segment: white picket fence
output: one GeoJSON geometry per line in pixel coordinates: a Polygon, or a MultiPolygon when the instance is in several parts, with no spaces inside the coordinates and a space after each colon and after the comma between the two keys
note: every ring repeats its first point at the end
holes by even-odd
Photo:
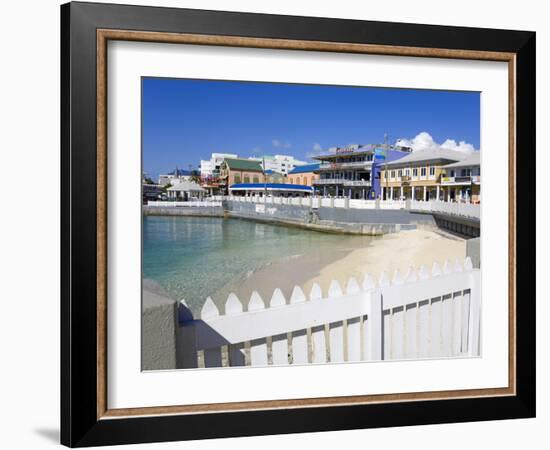
{"type": "Polygon", "coordinates": [[[222,202],[218,200],[219,201],[213,200],[208,200],[204,201],[148,201],[147,206],[156,207],[218,207],[222,206],[222,202]]]}
{"type": "Polygon", "coordinates": [[[225,303],[225,315],[221,313],[209,297],[203,306],[200,319],[194,320],[184,300],[180,304],[179,317],[178,348],[182,367],[259,366],[356,361],[368,361],[469,356],[479,356],[480,310],[480,270],[472,268],[471,259],[467,258],[464,262],[445,263],[442,268],[436,262],[430,271],[424,266],[418,270],[410,269],[405,276],[396,271],[392,280],[384,272],[377,282],[368,274],[361,284],[351,277],[344,291],[337,281],[332,281],[325,297],[316,283],[307,297],[299,287],[294,288],[288,304],[280,289],[276,289],[267,305],[256,291],[251,296],[245,312],[243,303],[232,292],[225,303]]]}

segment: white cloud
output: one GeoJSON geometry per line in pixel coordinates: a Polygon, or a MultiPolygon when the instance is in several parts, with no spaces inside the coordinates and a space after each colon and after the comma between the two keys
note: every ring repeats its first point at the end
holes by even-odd
{"type": "Polygon", "coordinates": [[[290,142],[286,142],[282,140],[278,139],[273,139],[272,142],[272,146],[276,148],[281,148],[290,149],[292,146],[290,142]]]}
{"type": "Polygon", "coordinates": [[[432,150],[437,150],[444,149],[458,151],[468,153],[475,151],[475,146],[464,141],[458,143],[454,140],[450,139],[445,140],[442,144],[437,144],[429,133],[425,132],[421,132],[412,139],[398,139],[395,145],[409,147],[413,149],[413,151],[432,150]]]}
{"type": "Polygon", "coordinates": [[[323,153],[324,152],[322,147],[320,143],[314,143],[311,151],[310,151],[306,153],[306,157],[310,159],[323,153]]]}
{"type": "Polygon", "coordinates": [[[466,141],[461,141],[457,144],[456,140],[448,139],[441,145],[442,148],[469,153],[470,153],[476,150],[475,149],[473,145],[465,142],[466,141]]]}

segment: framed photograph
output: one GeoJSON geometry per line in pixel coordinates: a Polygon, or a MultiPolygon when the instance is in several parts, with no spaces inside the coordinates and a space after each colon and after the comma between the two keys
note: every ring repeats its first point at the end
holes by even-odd
{"type": "Polygon", "coordinates": [[[70,447],[535,417],[535,33],[531,32],[71,2],[61,7],[62,217],[61,442],[70,447]]]}

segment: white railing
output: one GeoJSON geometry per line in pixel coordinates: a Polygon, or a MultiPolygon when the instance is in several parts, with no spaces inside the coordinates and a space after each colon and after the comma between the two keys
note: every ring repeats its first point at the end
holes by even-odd
{"type": "MultiPolygon", "coordinates": [[[[287,204],[303,206],[310,206],[314,208],[327,207],[365,209],[384,209],[388,210],[405,209],[408,201],[404,200],[382,200],[378,201],[374,200],[350,199],[346,197],[320,197],[316,196],[292,197],[285,197],[269,196],[265,197],[255,196],[215,196],[211,198],[214,202],[208,202],[208,206],[218,206],[217,202],[221,204],[221,200],[228,200],[240,202],[281,204],[287,204]]],[[[435,212],[476,219],[480,220],[480,204],[438,201],[439,200],[424,201],[410,200],[410,209],[414,211],[435,212]]],[[[151,203],[172,205],[175,203],[182,203],[191,204],[194,202],[148,202],[151,203]]]]}
{"type": "Polygon", "coordinates": [[[373,165],[373,161],[357,161],[353,162],[343,162],[321,163],[319,169],[322,170],[334,170],[346,168],[367,168],[373,165]]]}
{"type": "Polygon", "coordinates": [[[438,201],[439,200],[429,201],[420,201],[412,200],[410,208],[413,210],[441,213],[457,216],[480,219],[480,205],[478,204],[438,201]]]}
{"type": "Polygon", "coordinates": [[[366,180],[345,180],[344,182],[344,186],[366,187],[370,187],[371,186],[371,182],[366,180]]]}
{"type": "Polygon", "coordinates": [[[245,313],[243,303],[233,292],[227,297],[224,315],[209,297],[203,305],[200,320],[194,320],[185,302],[181,300],[179,310],[178,351],[183,367],[255,366],[429,358],[479,355],[480,309],[480,270],[472,268],[471,259],[466,258],[465,262],[452,264],[446,262],[442,269],[436,262],[430,271],[422,266],[418,271],[411,269],[404,277],[397,271],[392,280],[384,272],[377,283],[368,274],[360,285],[354,278],[350,278],[344,291],[337,281],[332,281],[325,296],[319,285],[314,284],[308,297],[299,287],[295,287],[288,302],[279,288],[275,290],[269,302],[265,302],[255,290],[252,294],[245,313]]]}
{"type": "Polygon", "coordinates": [[[342,178],[321,178],[319,179],[313,180],[313,184],[315,185],[319,185],[338,184],[343,184],[345,180],[342,178]]]}
{"type": "Polygon", "coordinates": [[[222,205],[221,201],[210,200],[208,201],[148,201],[147,206],[158,207],[218,207],[222,205]]]}

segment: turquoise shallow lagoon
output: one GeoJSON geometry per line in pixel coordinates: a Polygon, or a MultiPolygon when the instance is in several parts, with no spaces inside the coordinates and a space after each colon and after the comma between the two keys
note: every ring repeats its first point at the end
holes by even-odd
{"type": "Polygon", "coordinates": [[[305,280],[309,277],[308,273],[338,259],[355,248],[368,245],[370,237],[334,235],[295,228],[258,223],[246,220],[213,218],[144,216],[143,221],[143,278],[155,280],[175,299],[185,299],[195,314],[199,312],[206,297],[213,296],[218,303],[224,300],[215,298],[216,293],[223,292],[224,287],[238,284],[240,280],[245,280],[258,271],[274,269],[269,273],[283,289],[285,282],[283,271],[277,269],[285,266],[285,261],[292,261],[294,266],[302,260],[305,280]]]}

